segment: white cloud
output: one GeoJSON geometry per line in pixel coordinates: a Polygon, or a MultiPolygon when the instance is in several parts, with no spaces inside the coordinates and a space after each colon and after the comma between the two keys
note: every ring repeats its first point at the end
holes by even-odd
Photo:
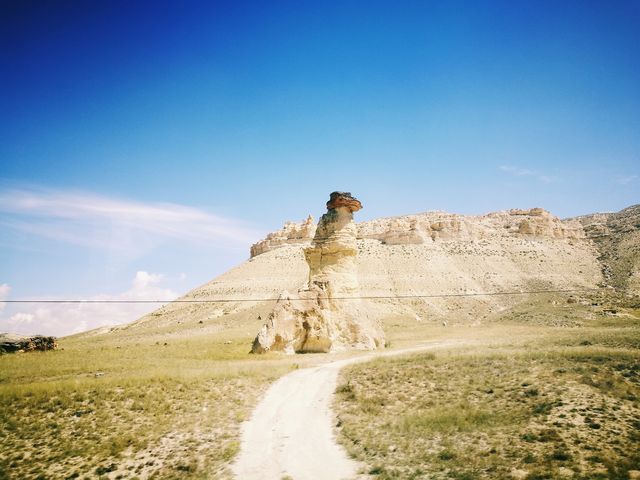
{"type": "Polygon", "coordinates": [[[138,292],[143,291],[147,289],[151,286],[160,283],[163,279],[165,275],[159,274],[151,274],[147,272],[143,271],[138,271],[135,276],[133,282],[133,286],[132,291],[138,292]]]}
{"type": "Polygon", "coordinates": [[[525,168],[509,165],[503,165],[498,168],[502,171],[510,174],[514,176],[523,177],[531,177],[536,179],[544,183],[552,183],[558,180],[558,178],[553,176],[546,175],[536,171],[525,168]]]}
{"type": "MultiPolygon", "coordinates": [[[[19,310],[6,318],[0,316],[0,331],[6,331],[25,334],[40,334],[62,336],[92,329],[103,326],[111,326],[130,322],[160,307],[161,304],[94,303],[64,304],[66,303],[35,304],[19,304],[19,310]]],[[[161,285],[165,279],[164,275],[138,271],[132,281],[131,288],[117,295],[100,294],[87,298],[87,300],[106,301],[148,300],[170,301],[176,298],[179,294],[161,285]]],[[[63,300],[62,298],[46,297],[52,300],[63,300]]],[[[0,295],[2,290],[0,285],[0,295]]]]}
{"type": "Polygon", "coordinates": [[[261,235],[240,221],[219,216],[198,208],[170,203],[148,203],[102,196],[91,193],[35,188],[8,188],[0,191],[0,225],[7,229],[76,245],[127,253],[131,256],[142,254],[163,241],[177,240],[182,242],[226,246],[250,243],[261,235]]]}
{"type": "Polygon", "coordinates": [[[24,313],[20,312],[13,315],[9,318],[7,323],[11,326],[25,326],[33,323],[35,316],[34,314],[24,313]]]}

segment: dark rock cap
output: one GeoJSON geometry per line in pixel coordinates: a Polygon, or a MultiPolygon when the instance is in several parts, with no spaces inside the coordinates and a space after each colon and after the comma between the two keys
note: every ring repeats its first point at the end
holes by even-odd
{"type": "Polygon", "coordinates": [[[328,210],[334,209],[340,207],[346,207],[352,212],[359,211],[362,207],[361,202],[352,196],[350,192],[341,192],[335,191],[330,194],[330,199],[326,205],[328,210]]]}

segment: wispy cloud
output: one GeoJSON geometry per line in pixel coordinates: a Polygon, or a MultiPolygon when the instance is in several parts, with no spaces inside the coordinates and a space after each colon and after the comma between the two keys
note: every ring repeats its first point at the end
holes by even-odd
{"type": "Polygon", "coordinates": [[[559,179],[557,177],[544,174],[534,170],[529,169],[511,165],[501,165],[498,169],[502,171],[510,174],[514,176],[523,177],[531,177],[536,179],[544,183],[552,183],[557,181],[559,179]]]}
{"type": "Polygon", "coordinates": [[[201,209],[172,203],[141,202],[98,195],[92,193],[36,188],[12,188],[0,190],[0,224],[6,229],[77,245],[114,250],[140,250],[164,240],[176,240],[213,245],[247,244],[259,237],[258,233],[240,221],[219,216],[201,209]]]}
{"type": "MultiPolygon", "coordinates": [[[[80,332],[104,326],[111,326],[130,322],[159,307],[155,304],[88,303],[75,304],[14,304],[4,316],[0,316],[0,332],[5,331],[31,335],[38,334],[61,336],[80,332]]],[[[162,286],[166,279],[163,275],[150,273],[143,271],[138,271],[132,281],[129,289],[121,293],[113,295],[105,294],[94,295],[85,299],[92,300],[109,301],[128,300],[152,300],[169,301],[175,299],[179,294],[162,286]]],[[[5,294],[9,294],[9,285],[3,284],[0,288],[0,295],[4,294],[1,287],[6,287],[5,294]]],[[[47,300],[64,300],[57,297],[46,297],[47,300]]]]}
{"type": "Polygon", "coordinates": [[[615,178],[615,182],[621,185],[628,185],[634,183],[639,179],[638,175],[617,175],[615,178]]]}

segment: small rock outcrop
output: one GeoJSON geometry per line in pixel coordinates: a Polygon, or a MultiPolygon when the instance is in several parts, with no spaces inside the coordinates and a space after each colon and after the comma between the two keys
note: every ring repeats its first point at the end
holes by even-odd
{"type": "Polygon", "coordinates": [[[293,222],[286,222],[282,229],[268,234],[266,238],[252,245],[250,250],[250,254],[252,258],[256,256],[286,245],[310,243],[314,236],[316,229],[316,225],[313,217],[310,214],[307,219],[299,223],[293,222]]]}
{"type": "Polygon", "coordinates": [[[510,215],[516,217],[520,216],[524,217],[518,224],[518,233],[525,236],[556,238],[560,239],[577,237],[574,232],[549,212],[541,208],[533,208],[529,210],[514,209],[509,211],[510,215]]]}
{"type": "Polygon", "coordinates": [[[409,220],[407,224],[399,219],[395,219],[390,222],[388,230],[382,235],[381,240],[385,245],[397,245],[420,244],[424,243],[425,239],[424,235],[419,228],[417,220],[413,219],[409,220]]]}
{"type": "Polygon", "coordinates": [[[55,337],[37,335],[31,337],[13,334],[0,334],[0,353],[14,353],[36,351],[44,351],[57,349],[58,345],[55,337]]]}
{"type": "Polygon", "coordinates": [[[347,348],[372,349],[384,346],[384,333],[376,322],[370,321],[361,305],[356,260],[358,249],[356,238],[357,230],[353,220],[353,213],[363,208],[360,202],[348,192],[332,192],[327,203],[327,213],[322,216],[315,232],[312,244],[303,250],[309,269],[308,282],[294,295],[284,291],[269,317],[254,341],[252,349],[253,354],[269,351],[283,351],[287,353],[326,352],[347,348]]]}

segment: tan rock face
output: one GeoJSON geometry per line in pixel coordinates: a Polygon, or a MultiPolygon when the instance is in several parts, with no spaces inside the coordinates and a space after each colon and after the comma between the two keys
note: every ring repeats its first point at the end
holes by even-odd
{"type": "Polygon", "coordinates": [[[387,245],[407,245],[445,241],[463,241],[489,239],[499,236],[548,238],[553,239],[578,239],[586,237],[582,226],[576,221],[563,221],[541,208],[534,208],[529,210],[516,209],[503,212],[495,212],[479,216],[466,216],[440,212],[429,212],[420,214],[374,220],[357,225],[359,239],[376,239],[387,245]]]}
{"type": "Polygon", "coordinates": [[[558,239],[567,238],[576,238],[580,235],[584,236],[581,230],[580,226],[561,222],[558,218],[541,208],[535,208],[528,210],[513,209],[508,212],[512,216],[520,216],[524,217],[518,224],[518,234],[528,236],[558,238],[558,239]]]}
{"type": "Polygon", "coordinates": [[[295,296],[284,292],[254,342],[252,350],[255,354],[271,350],[284,351],[288,353],[301,352],[325,352],[348,348],[372,349],[384,345],[384,335],[381,328],[376,322],[370,321],[361,306],[356,260],[358,251],[357,230],[353,220],[353,212],[362,208],[362,204],[348,193],[333,192],[327,205],[328,211],[320,220],[311,246],[304,249],[305,259],[309,267],[308,283],[301,288],[295,296]]]}
{"type": "Polygon", "coordinates": [[[321,218],[312,245],[304,249],[305,258],[309,266],[309,286],[317,286],[324,290],[331,297],[357,294],[358,289],[356,259],[357,252],[356,231],[352,213],[346,205],[331,209],[321,218]]]}
{"type": "Polygon", "coordinates": [[[310,214],[307,219],[299,223],[293,222],[286,222],[281,230],[268,234],[266,238],[252,245],[250,252],[252,258],[256,256],[286,245],[303,244],[310,243],[314,236],[316,229],[316,225],[313,218],[310,214]]]}
{"type": "Polygon", "coordinates": [[[398,245],[421,244],[425,242],[425,236],[423,231],[418,227],[418,223],[415,219],[407,221],[408,223],[398,219],[393,219],[390,223],[387,231],[383,235],[381,239],[386,245],[398,245]]]}
{"type": "MultiPolygon", "coordinates": [[[[354,226],[357,239],[376,239],[387,245],[414,245],[438,241],[463,240],[478,240],[496,236],[496,231],[501,235],[530,238],[571,239],[585,239],[584,227],[576,220],[562,220],[541,208],[533,208],[528,210],[516,209],[473,217],[440,212],[431,212],[420,214],[374,220],[354,226]]],[[[271,233],[251,247],[251,257],[288,245],[305,245],[310,244],[316,232],[316,226],[311,215],[307,220],[301,223],[287,222],[281,230],[271,233]]],[[[328,212],[336,212],[335,225],[344,226],[351,221],[348,215],[342,215],[338,212],[352,213],[361,209],[362,205],[358,200],[342,192],[334,192],[327,204],[328,212]]],[[[344,233],[345,238],[350,234],[350,230],[344,233]]],[[[326,236],[329,232],[322,232],[320,236],[326,236]]]]}

